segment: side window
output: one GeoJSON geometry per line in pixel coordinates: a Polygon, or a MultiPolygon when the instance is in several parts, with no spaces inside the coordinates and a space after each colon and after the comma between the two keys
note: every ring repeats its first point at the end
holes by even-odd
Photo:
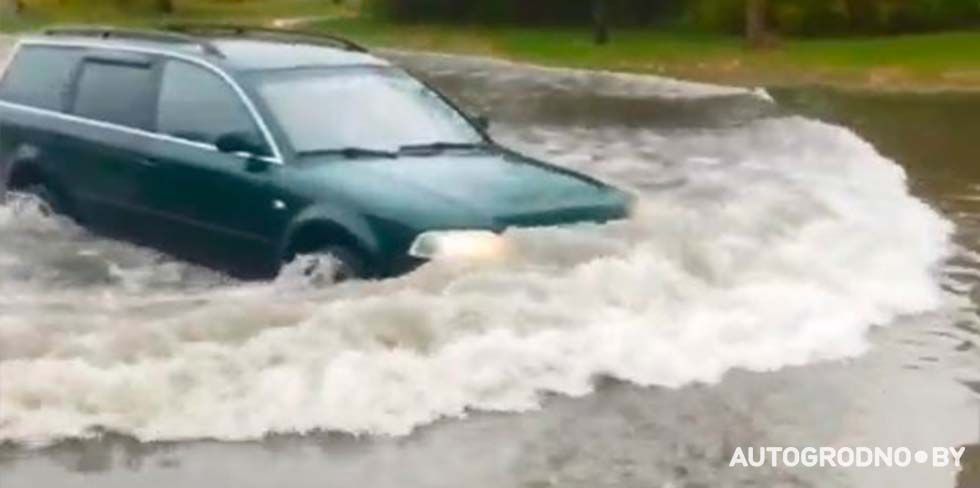
{"type": "Polygon", "coordinates": [[[148,129],[150,125],[154,76],[150,65],[132,64],[98,60],[85,60],[78,78],[73,113],[86,118],[142,129],[148,129]]]}
{"type": "Polygon", "coordinates": [[[157,117],[157,132],[187,140],[210,144],[214,144],[220,136],[232,133],[246,133],[259,141],[263,140],[253,118],[241,99],[227,82],[217,75],[201,67],[183,61],[167,61],[163,72],[157,117]]]}
{"type": "Polygon", "coordinates": [[[82,55],[80,49],[25,45],[20,49],[8,68],[0,86],[0,99],[33,107],[59,111],[63,111],[71,75],[82,55]]]}

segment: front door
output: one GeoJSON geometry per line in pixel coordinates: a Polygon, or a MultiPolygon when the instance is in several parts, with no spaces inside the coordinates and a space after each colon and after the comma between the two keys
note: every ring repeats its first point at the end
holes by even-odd
{"type": "Polygon", "coordinates": [[[150,147],[156,177],[150,181],[148,190],[153,207],[169,216],[182,230],[170,236],[172,243],[212,263],[229,266],[251,273],[268,271],[275,255],[277,241],[288,217],[276,191],[276,182],[282,169],[281,164],[260,160],[271,153],[268,148],[261,148],[252,156],[223,153],[214,147],[219,137],[229,134],[238,134],[257,141],[265,141],[251,113],[229,83],[208,68],[180,60],[165,60],[162,66],[161,81],[154,125],[157,132],[163,136],[150,147]]]}

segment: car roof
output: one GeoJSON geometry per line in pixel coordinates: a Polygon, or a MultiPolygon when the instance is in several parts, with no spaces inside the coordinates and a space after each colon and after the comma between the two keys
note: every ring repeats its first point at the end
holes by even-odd
{"type": "Polygon", "coordinates": [[[213,42],[226,56],[224,62],[231,64],[237,69],[247,70],[278,69],[311,66],[327,66],[372,65],[386,66],[388,62],[368,53],[318,45],[277,41],[272,42],[258,39],[218,39],[213,42]]]}
{"type": "Polygon", "coordinates": [[[22,41],[27,44],[75,45],[108,50],[112,49],[151,52],[194,58],[222,68],[228,71],[247,71],[285,69],[307,67],[334,67],[360,65],[389,66],[389,62],[362,50],[347,48],[340,44],[336,47],[301,39],[267,39],[259,37],[195,36],[201,43],[121,37],[101,37],[89,35],[41,35],[26,36],[22,41]]]}

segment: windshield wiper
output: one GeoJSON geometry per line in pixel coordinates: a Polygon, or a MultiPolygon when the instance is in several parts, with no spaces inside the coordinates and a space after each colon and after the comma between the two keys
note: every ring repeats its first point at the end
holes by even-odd
{"type": "Polygon", "coordinates": [[[297,154],[302,157],[311,156],[325,156],[338,155],[348,159],[367,158],[384,158],[393,159],[398,157],[397,153],[389,151],[375,149],[356,147],[347,147],[343,148],[339,148],[316,150],[301,151],[297,154]]]}
{"type": "Polygon", "coordinates": [[[438,152],[450,150],[481,149],[486,147],[486,143],[464,143],[442,142],[434,142],[432,143],[405,145],[401,146],[399,150],[400,153],[411,152],[438,152]]]}

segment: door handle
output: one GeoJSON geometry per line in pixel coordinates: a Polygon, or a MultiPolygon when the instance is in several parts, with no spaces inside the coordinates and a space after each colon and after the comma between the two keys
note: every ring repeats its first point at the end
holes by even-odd
{"type": "Polygon", "coordinates": [[[144,157],[142,158],[138,158],[137,161],[140,165],[147,167],[155,167],[159,166],[159,161],[154,158],[144,157]]]}

